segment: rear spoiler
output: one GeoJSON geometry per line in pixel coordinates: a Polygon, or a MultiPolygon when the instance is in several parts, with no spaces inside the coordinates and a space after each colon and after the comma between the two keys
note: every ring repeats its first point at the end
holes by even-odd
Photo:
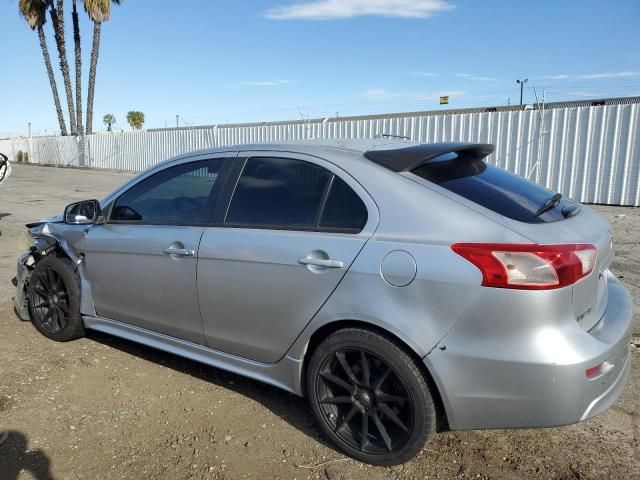
{"type": "Polygon", "coordinates": [[[490,144],[454,143],[438,143],[434,144],[423,144],[404,147],[399,144],[397,148],[386,148],[369,150],[363,154],[366,158],[380,165],[397,172],[402,172],[411,171],[427,162],[432,160],[445,154],[452,153],[464,154],[463,156],[467,158],[481,159],[493,153],[495,149],[494,145],[490,144]]]}

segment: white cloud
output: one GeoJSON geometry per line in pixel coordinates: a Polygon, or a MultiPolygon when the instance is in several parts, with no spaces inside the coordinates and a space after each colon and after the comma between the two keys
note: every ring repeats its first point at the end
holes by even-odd
{"type": "Polygon", "coordinates": [[[280,86],[292,83],[292,80],[285,80],[277,79],[279,80],[257,81],[246,81],[246,80],[241,82],[242,85],[251,86],[262,86],[267,87],[280,86]]]}
{"type": "Polygon", "coordinates": [[[457,77],[466,78],[471,80],[484,81],[492,81],[496,79],[490,77],[480,76],[475,75],[466,73],[460,73],[456,74],[457,77]]]}
{"type": "Polygon", "coordinates": [[[541,77],[542,79],[553,80],[578,79],[588,80],[603,79],[620,78],[640,76],[640,72],[634,71],[621,71],[619,72],[614,72],[592,73],[576,75],[560,74],[556,75],[552,75],[541,77]]]}
{"type": "Polygon", "coordinates": [[[403,95],[398,92],[391,92],[386,89],[382,88],[370,88],[361,93],[361,95],[370,99],[382,99],[395,98],[403,95]]]}
{"type": "Polygon", "coordinates": [[[569,75],[565,74],[560,74],[556,75],[551,75],[542,77],[543,79],[552,80],[557,80],[568,79],[569,77],[569,75]]]}
{"type": "Polygon", "coordinates": [[[416,72],[412,72],[413,75],[425,77],[434,77],[438,76],[438,74],[430,72],[418,71],[414,71],[416,72]]]}
{"type": "Polygon", "coordinates": [[[640,72],[630,71],[624,71],[620,72],[612,72],[598,73],[579,75],[579,78],[584,79],[601,79],[616,78],[637,76],[640,75],[640,72]]]}
{"type": "Polygon", "coordinates": [[[310,0],[289,5],[274,7],[266,12],[266,18],[281,20],[299,19],[304,20],[325,20],[351,18],[358,16],[375,16],[409,18],[429,18],[435,14],[453,9],[455,6],[444,0],[310,0]]]}

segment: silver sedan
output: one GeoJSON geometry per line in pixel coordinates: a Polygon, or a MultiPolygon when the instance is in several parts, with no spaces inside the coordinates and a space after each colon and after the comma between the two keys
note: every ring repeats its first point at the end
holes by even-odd
{"type": "Polygon", "coordinates": [[[614,253],[610,227],[604,218],[589,208],[486,162],[494,147],[483,144],[421,144],[388,141],[248,145],[191,153],[165,162],[143,172],[105,198],[70,204],[63,215],[28,225],[34,244],[18,261],[16,310],[45,336],[61,342],[79,338],[88,329],[99,330],[268,383],[308,398],[322,430],[338,447],[356,459],[375,464],[397,464],[414,456],[437,430],[557,426],[582,421],[604,411],[617,400],[628,378],[632,303],[627,292],[609,269],[614,253]]]}

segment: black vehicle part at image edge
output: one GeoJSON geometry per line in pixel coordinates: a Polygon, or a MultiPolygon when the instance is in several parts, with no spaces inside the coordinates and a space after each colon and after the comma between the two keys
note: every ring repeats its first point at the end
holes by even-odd
{"type": "Polygon", "coordinates": [[[8,175],[9,169],[9,164],[8,157],[0,152],[0,184],[5,180],[8,175]]]}

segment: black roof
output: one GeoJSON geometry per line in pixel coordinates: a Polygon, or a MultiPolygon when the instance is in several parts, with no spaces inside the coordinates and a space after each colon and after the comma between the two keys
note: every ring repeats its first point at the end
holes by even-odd
{"type": "Polygon", "coordinates": [[[397,172],[409,171],[413,170],[421,165],[445,154],[452,153],[464,153],[465,158],[474,158],[481,159],[492,153],[495,149],[494,145],[490,144],[456,143],[435,143],[431,144],[423,144],[407,146],[400,146],[403,144],[398,144],[398,148],[373,149],[364,153],[365,157],[378,164],[397,172]]]}

